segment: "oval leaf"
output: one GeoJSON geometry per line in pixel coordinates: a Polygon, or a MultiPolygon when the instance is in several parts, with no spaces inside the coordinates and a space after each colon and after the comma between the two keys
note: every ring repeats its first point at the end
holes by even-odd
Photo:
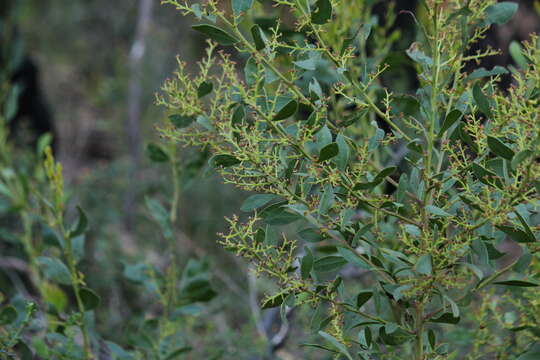
{"type": "Polygon", "coordinates": [[[491,152],[500,157],[510,160],[512,159],[514,155],[514,151],[500,140],[494,137],[488,135],[487,140],[488,146],[491,152]]]}
{"type": "Polygon", "coordinates": [[[295,100],[291,100],[282,107],[274,117],[273,120],[276,121],[286,119],[292,116],[296,113],[298,108],[298,104],[295,100]]]}
{"type": "Polygon", "coordinates": [[[209,24],[201,24],[197,25],[192,26],[193,29],[206,35],[211,39],[222,45],[228,46],[229,45],[233,45],[237,43],[238,39],[229,34],[225,31],[216,26],[209,24]]]}

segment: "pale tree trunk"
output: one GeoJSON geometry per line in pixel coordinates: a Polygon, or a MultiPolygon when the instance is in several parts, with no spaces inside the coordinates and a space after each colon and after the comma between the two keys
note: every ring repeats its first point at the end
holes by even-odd
{"type": "Polygon", "coordinates": [[[152,15],[152,8],[154,0],[139,0],[138,17],[135,32],[134,41],[132,45],[129,57],[130,67],[130,75],[128,93],[128,114],[126,124],[127,141],[130,160],[127,180],[128,184],[125,196],[124,209],[124,221],[127,229],[131,230],[136,207],[135,206],[138,184],[138,176],[141,158],[141,137],[140,132],[142,83],[141,85],[141,72],[152,15]]]}

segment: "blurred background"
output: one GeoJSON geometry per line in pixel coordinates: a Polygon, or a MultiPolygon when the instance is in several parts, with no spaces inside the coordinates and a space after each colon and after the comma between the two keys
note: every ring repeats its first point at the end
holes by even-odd
{"type": "MultiPolygon", "coordinates": [[[[20,76],[34,86],[25,106],[36,107],[18,131],[47,131],[53,134],[56,157],[63,165],[68,189],[74,203],[82,204],[91,222],[91,230],[87,237],[87,256],[82,265],[90,286],[101,295],[103,303],[96,315],[102,337],[124,344],[141,317],[151,316],[155,305],[142,289],[125,280],[126,265],[141,262],[163,265],[165,244],[144,205],[145,195],[165,200],[170,192],[170,169],[163,165],[151,163],[145,155],[146,144],[157,139],[156,125],[167,115],[154,104],[155,96],[164,80],[173,74],[178,56],[195,71],[197,60],[204,54],[204,39],[191,29],[191,18],[184,17],[171,6],[161,6],[159,0],[28,0],[13,2],[18,7],[17,23],[24,60],[20,76]]],[[[210,264],[213,285],[219,290],[220,297],[185,318],[185,331],[195,351],[187,358],[198,359],[218,357],[229,359],[258,359],[270,352],[283,359],[318,358],[315,350],[304,350],[297,345],[309,341],[310,335],[302,330],[311,319],[303,314],[295,314],[294,326],[284,327],[275,311],[259,312],[259,299],[273,287],[270,283],[251,277],[247,265],[217,244],[217,233],[226,230],[224,217],[238,212],[243,200],[248,195],[222,183],[213,173],[205,168],[205,157],[191,149],[181,149],[181,156],[192,161],[182,177],[182,193],[179,210],[178,249],[182,266],[191,258],[207,258],[210,264]]],[[[530,33],[539,30],[538,14],[532,1],[521,1],[519,14],[508,25],[495,29],[485,42],[503,50],[503,55],[483,66],[511,65],[513,60],[508,51],[510,42],[526,40],[530,33]]],[[[400,16],[397,22],[402,37],[396,44],[392,54],[402,53],[414,39],[411,21],[400,16]]],[[[417,2],[400,0],[392,11],[416,10],[417,2]]],[[[403,89],[414,88],[404,76],[395,87],[403,89]]],[[[379,12],[384,13],[388,8],[382,7],[379,12]]]]}

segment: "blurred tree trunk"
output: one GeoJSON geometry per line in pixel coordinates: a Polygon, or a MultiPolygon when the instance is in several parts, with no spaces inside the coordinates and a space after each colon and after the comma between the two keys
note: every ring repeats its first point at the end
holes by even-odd
{"type": "Polygon", "coordinates": [[[141,137],[140,133],[141,107],[141,97],[142,91],[141,76],[142,62],[145,54],[147,37],[149,31],[152,15],[152,8],[154,0],[139,0],[138,17],[135,32],[134,41],[132,45],[129,57],[130,65],[130,75],[128,93],[128,114],[126,124],[126,129],[128,148],[130,160],[127,182],[128,183],[124,206],[124,220],[127,230],[131,230],[135,213],[135,206],[138,184],[138,176],[141,158],[141,137]]]}

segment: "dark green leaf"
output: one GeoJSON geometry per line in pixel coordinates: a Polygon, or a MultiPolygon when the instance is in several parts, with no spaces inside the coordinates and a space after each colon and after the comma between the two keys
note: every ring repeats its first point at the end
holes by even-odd
{"type": "Polygon", "coordinates": [[[261,218],[268,224],[273,225],[286,225],[294,222],[302,218],[296,213],[289,212],[285,207],[278,203],[279,204],[274,204],[264,209],[260,214],[261,218]]]}
{"type": "Polygon", "coordinates": [[[170,360],[177,359],[177,356],[187,353],[191,351],[192,351],[192,347],[188,346],[184,346],[186,347],[181,347],[173,351],[167,355],[164,359],[165,360],[170,360]]]}
{"type": "Polygon", "coordinates": [[[309,247],[305,246],[304,248],[305,254],[302,258],[301,261],[301,273],[302,279],[307,279],[309,276],[309,274],[313,268],[314,262],[314,258],[312,253],[309,247]]]}
{"type": "Polygon", "coordinates": [[[534,236],[530,237],[532,236],[527,232],[520,229],[516,227],[508,226],[504,226],[500,225],[502,226],[496,226],[497,229],[505,233],[506,234],[513,240],[520,243],[528,243],[535,242],[536,240],[534,236]]]}
{"type": "Polygon", "coordinates": [[[165,150],[159,145],[153,143],[149,143],[146,148],[146,153],[148,157],[151,161],[159,163],[163,162],[167,162],[169,160],[169,156],[165,150]]]}
{"type": "Polygon", "coordinates": [[[249,212],[259,208],[265,205],[274,199],[278,197],[277,196],[272,194],[257,194],[251,196],[247,198],[241,206],[241,211],[245,212],[249,212]]]}
{"type": "Polygon", "coordinates": [[[454,317],[452,313],[445,313],[440,316],[436,318],[430,320],[430,322],[438,323],[455,324],[459,323],[460,319],[460,317],[454,317]]]}
{"type": "Polygon", "coordinates": [[[473,87],[473,96],[476,104],[482,113],[488,117],[491,117],[491,111],[490,107],[491,107],[488,99],[484,94],[479,84],[477,82],[473,87]]]}
{"type": "Polygon", "coordinates": [[[207,95],[212,92],[213,88],[213,83],[205,81],[203,81],[199,86],[197,90],[198,99],[199,98],[201,98],[207,95]]]}
{"type": "Polygon", "coordinates": [[[315,9],[311,15],[311,19],[313,23],[321,25],[327,23],[331,19],[332,15],[332,5],[330,0],[317,0],[315,5],[315,9]]]}
{"type": "Polygon", "coordinates": [[[447,115],[444,121],[438,134],[439,137],[443,135],[448,129],[460,119],[461,119],[462,115],[461,111],[454,109],[447,115]]]}
{"type": "Polygon", "coordinates": [[[314,269],[317,271],[324,272],[334,271],[340,268],[348,262],[342,257],[340,256],[328,256],[319,259],[315,261],[314,265],[314,269]]]}
{"type": "Polygon", "coordinates": [[[363,291],[359,293],[358,294],[356,298],[356,306],[358,309],[360,308],[366,303],[370,300],[373,295],[373,292],[371,291],[363,291]]]}
{"type": "Polygon", "coordinates": [[[488,135],[487,140],[488,146],[491,151],[492,152],[496,155],[511,161],[514,155],[514,151],[500,140],[494,137],[488,135]]]}
{"type": "Polygon", "coordinates": [[[287,296],[287,294],[280,293],[280,294],[275,295],[270,297],[266,299],[262,305],[261,309],[267,309],[277,307],[281,305],[287,296]]]}
{"type": "Polygon", "coordinates": [[[291,100],[283,106],[277,113],[272,120],[276,121],[286,119],[294,115],[297,111],[298,107],[298,103],[294,100],[291,100]]]}
{"type": "Polygon", "coordinates": [[[79,214],[77,221],[75,225],[70,232],[69,235],[72,239],[78,236],[83,234],[86,230],[88,226],[88,220],[86,215],[80,206],[77,206],[78,216],[79,214]]]}
{"type": "Polygon", "coordinates": [[[490,186],[494,186],[498,188],[502,188],[503,184],[500,178],[494,173],[484,168],[478,164],[473,162],[472,166],[472,170],[475,176],[483,183],[490,186]]]}
{"type": "Polygon", "coordinates": [[[536,287],[540,286],[539,284],[526,281],[518,280],[505,280],[507,281],[494,282],[494,284],[501,285],[519,287],[536,287]]]}
{"type": "Polygon", "coordinates": [[[211,39],[222,45],[234,45],[239,41],[234,37],[218,27],[210,24],[200,24],[198,25],[193,25],[192,27],[193,29],[202,33],[206,35],[211,39]]]}
{"type": "Polygon", "coordinates": [[[83,304],[86,311],[89,311],[94,309],[98,307],[101,301],[99,296],[92,290],[88,288],[81,288],[79,293],[83,304]]]}
{"type": "Polygon", "coordinates": [[[169,116],[170,121],[175,127],[180,128],[184,128],[188,126],[195,121],[195,117],[193,116],[185,116],[177,114],[174,114],[169,116]]]}
{"type": "Polygon", "coordinates": [[[234,157],[234,156],[226,154],[221,154],[213,156],[210,160],[210,164],[214,167],[230,167],[241,163],[241,161],[234,157]]]}
{"type": "Polygon", "coordinates": [[[235,126],[241,124],[244,120],[246,115],[244,106],[242,104],[238,104],[236,107],[231,120],[232,125],[235,126]]]}
{"type": "Polygon", "coordinates": [[[330,159],[338,155],[339,153],[339,147],[337,143],[333,142],[323,147],[320,151],[318,162],[322,162],[330,159]]]}
{"type": "Polygon", "coordinates": [[[536,241],[534,234],[525,220],[522,216],[518,211],[515,211],[515,213],[523,227],[525,232],[531,240],[536,241]]]}
{"type": "Polygon", "coordinates": [[[13,306],[9,305],[2,307],[0,311],[0,326],[9,325],[16,321],[18,315],[16,310],[13,306]]]}
{"type": "Polygon", "coordinates": [[[255,44],[256,50],[260,51],[266,47],[263,36],[262,35],[262,29],[258,26],[260,25],[254,25],[251,29],[251,33],[255,44]]]}
{"type": "Polygon", "coordinates": [[[514,2],[503,1],[496,4],[491,5],[486,8],[486,14],[485,25],[489,25],[494,24],[500,25],[504,24],[510,20],[518,10],[518,4],[514,2]]]}

